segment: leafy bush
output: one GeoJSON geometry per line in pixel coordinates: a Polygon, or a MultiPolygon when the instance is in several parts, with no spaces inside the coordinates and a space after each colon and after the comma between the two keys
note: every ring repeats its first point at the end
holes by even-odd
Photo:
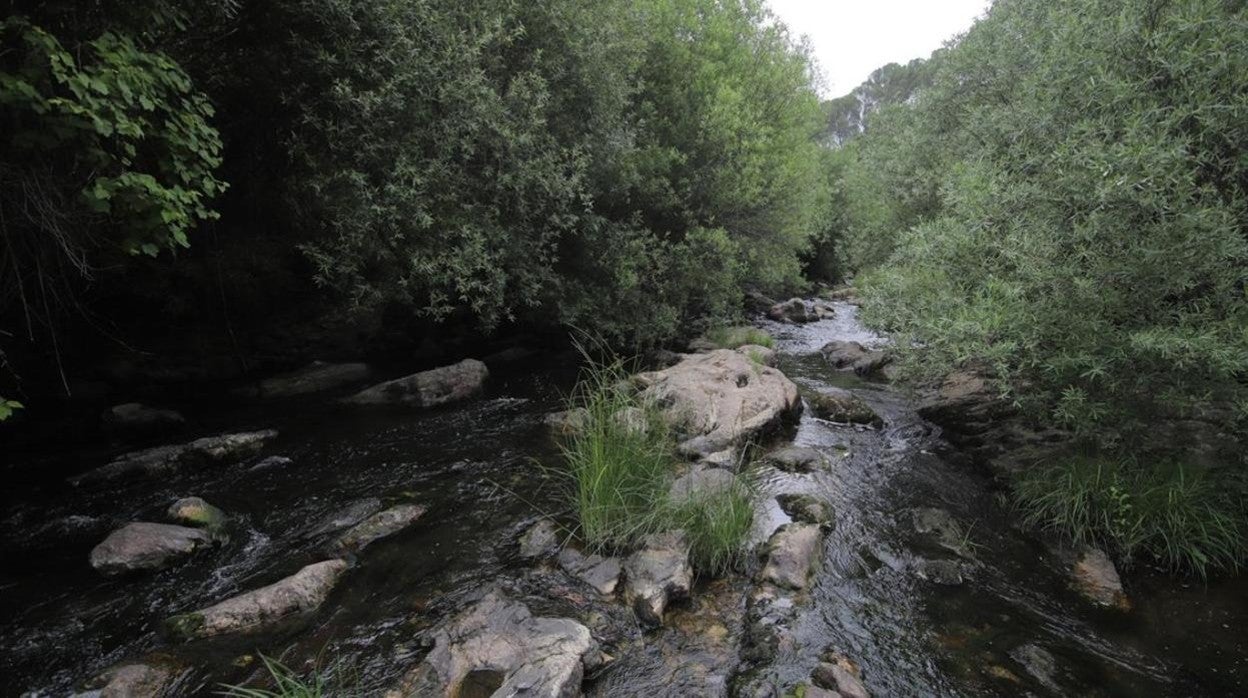
{"type": "Polygon", "coordinates": [[[898,229],[848,244],[858,267],[879,267],[863,281],[867,301],[864,318],[901,334],[911,360],[934,375],[971,359],[991,364],[1007,389],[1036,414],[1112,446],[1130,442],[1156,419],[1195,413],[1208,405],[1243,401],[1248,364],[1248,299],[1244,292],[1248,254],[1248,162],[1243,159],[1248,104],[1241,88],[1248,75],[1248,54],[1242,51],[1248,8],[1213,0],[1048,3],[1035,0],[1005,0],[937,61],[932,87],[920,93],[914,105],[883,110],[854,146],[861,151],[858,162],[897,204],[882,219],[898,229]]]}
{"type": "Polygon", "coordinates": [[[1127,559],[1144,555],[1174,570],[1191,571],[1203,577],[1213,571],[1237,570],[1244,554],[1248,523],[1239,485],[1229,487],[1225,479],[1195,467],[1171,463],[1144,463],[1086,457],[1066,460],[1055,465],[1029,472],[1017,484],[1016,492],[1026,521],[1031,525],[1053,530],[1080,544],[1105,544],[1127,559]]]}

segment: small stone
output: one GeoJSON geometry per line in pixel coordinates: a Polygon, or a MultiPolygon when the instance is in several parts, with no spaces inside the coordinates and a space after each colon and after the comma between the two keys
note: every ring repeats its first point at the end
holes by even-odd
{"type": "Polygon", "coordinates": [[[256,472],[273,469],[291,464],[293,461],[288,457],[276,455],[267,457],[252,465],[249,469],[250,472],[256,472]]]}
{"type": "Polygon", "coordinates": [[[1058,667],[1055,657],[1047,650],[1034,644],[1028,643],[1015,648],[1009,654],[1010,658],[1019,664],[1034,678],[1043,686],[1056,694],[1065,695],[1057,681],[1058,667]]]}
{"type": "Polygon", "coordinates": [[[823,536],[819,526],[802,523],[791,523],[780,527],[771,537],[768,543],[768,553],[767,562],[760,575],[762,580],[783,588],[802,590],[807,587],[810,575],[821,554],[823,536]]]}
{"type": "Polygon", "coordinates": [[[831,523],[833,517],[831,507],[827,502],[812,495],[784,493],[776,496],[777,501],[784,512],[792,519],[797,522],[820,525],[831,523]]]}
{"type": "Polygon", "coordinates": [[[763,458],[764,462],[786,472],[808,473],[827,466],[828,461],[821,452],[813,448],[805,447],[790,446],[769,453],[763,458]]]}
{"type": "Polygon", "coordinates": [[[565,548],[559,552],[558,560],[560,567],[570,574],[581,579],[605,596],[611,596],[617,587],[622,570],[619,560],[613,557],[605,557],[595,554],[588,555],[572,548],[565,548]]]}
{"type": "Polygon", "coordinates": [[[1125,611],[1130,609],[1131,604],[1123,589],[1119,575],[1112,561],[1104,551],[1096,548],[1087,548],[1082,553],[1073,568],[1074,586],[1083,596],[1098,606],[1113,608],[1125,611]]]}
{"type": "Polygon", "coordinates": [[[949,586],[961,585],[964,581],[960,566],[957,562],[949,560],[925,560],[917,561],[915,568],[916,572],[920,578],[939,584],[949,586]]]}
{"type": "Polygon", "coordinates": [[[625,599],[643,623],[653,626],[661,625],[665,609],[671,602],[688,596],[692,585],[693,574],[688,555],[688,542],[682,530],[649,535],[643,542],[642,549],[629,556],[623,565],[626,579],[625,599]]]}
{"type": "Polygon", "coordinates": [[[219,529],[225,524],[226,516],[222,510],[208,503],[200,497],[187,497],[175,501],[166,512],[167,517],[176,523],[188,526],[214,530],[219,529]]]}
{"type": "Polygon", "coordinates": [[[816,416],[834,422],[880,426],[883,422],[882,418],[858,396],[847,390],[836,388],[825,388],[818,392],[808,394],[807,398],[816,416]]]}
{"type": "Polygon", "coordinates": [[[527,559],[544,557],[554,554],[560,547],[560,538],[557,526],[551,521],[547,519],[542,519],[530,527],[520,538],[520,556],[527,559]]]}
{"type": "Polygon", "coordinates": [[[812,675],[812,679],[817,686],[836,691],[843,698],[871,698],[862,681],[860,669],[857,664],[843,655],[833,651],[824,652],[821,663],[817,665],[812,675]]]}

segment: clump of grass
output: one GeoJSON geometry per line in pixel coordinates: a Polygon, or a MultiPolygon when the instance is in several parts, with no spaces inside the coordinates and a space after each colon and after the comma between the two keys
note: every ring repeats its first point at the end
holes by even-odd
{"type": "Polygon", "coordinates": [[[353,695],[352,690],[336,681],[331,681],[330,675],[335,673],[332,669],[324,671],[315,669],[305,675],[301,675],[277,659],[260,654],[260,658],[275,687],[271,690],[233,685],[225,685],[219,694],[231,698],[326,698],[330,696],[353,695]]]}
{"type": "Polygon", "coordinates": [[[689,537],[691,565],[702,574],[719,575],[741,567],[754,516],[753,493],[740,479],[735,486],[683,504],[673,505],[670,518],[673,526],[684,529],[689,537]]]}
{"type": "Polygon", "coordinates": [[[1028,524],[1058,532],[1076,543],[1106,545],[1127,560],[1143,555],[1152,558],[1174,571],[1189,571],[1203,577],[1214,571],[1237,570],[1244,556],[1248,527],[1241,499],[1225,480],[1215,477],[1205,469],[1177,463],[1150,463],[1078,456],[1027,474],[1016,483],[1018,502],[1028,524]]]}
{"type": "Polygon", "coordinates": [[[573,504],[580,524],[580,535],[589,545],[612,548],[627,547],[658,528],[662,508],[656,505],[665,501],[674,456],[673,441],[657,407],[638,397],[628,382],[628,373],[622,360],[608,363],[590,362],[570,401],[572,408],[583,410],[580,426],[562,443],[562,452],[571,475],[573,504]]]}
{"type": "Polygon", "coordinates": [[[745,326],[717,326],[710,329],[706,332],[705,337],[709,342],[720,348],[733,349],[747,345],[756,345],[774,349],[774,339],[764,330],[757,328],[745,326]]]}
{"type": "Polygon", "coordinates": [[[638,394],[631,385],[626,363],[620,360],[596,361],[582,348],[588,364],[569,401],[569,408],[582,410],[578,427],[560,444],[569,475],[569,496],[579,523],[579,537],[592,547],[621,552],[635,547],[646,535],[679,528],[685,530],[690,543],[691,562],[700,573],[720,574],[740,563],[753,518],[750,489],[744,484],[677,503],[670,500],[669,494],[678,461],[674,438],[659,405],[638,394]]]}

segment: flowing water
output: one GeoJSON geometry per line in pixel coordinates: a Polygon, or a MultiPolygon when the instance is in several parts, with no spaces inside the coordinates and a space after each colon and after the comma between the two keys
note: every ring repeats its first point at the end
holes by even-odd
{"type": "MultiPolygon", "coordinates": [[[[257,457],[238,464],[187,471],[156,481],[75,489],[62,484],[61,476],[103,463],[109,454],[102,447],[41,459],[38,476],[6,494],[0,589],[0,694],[67,695],[101,670],[123,660],[161,655],[192,667],[176,685],[179,695],[202,694],[257,677],[256,653],[282,657],[296,669],[330,665],[359,692],[376,696],[422,656],[419,631],[452,614],[497,579],[520,576],[528,566],[516,556],[516,536],[541,513],[562,515],[557,479],[543,464],[557,463],[557,453],[542,421],[572,385],[574,362],[563,356],[496,371],[482,400],[424,413],[340,410],[326,397],[241,406],[181,405],[201,434],[272,427],[282,434],[262,455],[288,455],[291,463],[256,470],[257,457]],[[171,644],[161,632],[162,619],[279,579],[323,556],[315,528],[335,511],[369,497],[421,503],[430,510],[413,528],[369,546],[319,611],[262,634],[171,644]],[[106,580],[90,570],[88,552],[110,529],[131,520],[158,520],[171,500],[200,495],[234,516],[230,542],[156,574],[106,580]]],[[[831,338],[884,343],[857,322],[853,305],[837,304],[837,318],[802,326],[762,323],[778,338],[779,368],[806,390],[834,385],[854,390],[885,418],[882,429],[854,428],[803,415],[793,440],[827,453],[832,467],[807,475],[759,469],[759,539],[786,520],[771,497],[780,492],[807,492],[829,499],[836,512],[819,573],[792,630],[798,642],[761,667],[732,662],[750,582],[742,578],[701,583],[693,600],[673,613],[670,627],[629,642],[615,664],[585,684],[592,695],[690,696],[732,683],[731,671],[746,671],[752,683],[782,690],[807,680],[822,650],[832,647],[857,661],[873,695],[1243,695],[1248,667],[1248,585],[1237,579],[1206,585],[1176,582],[1148,572],[1128,578],[1135,609],[1127,614],[1092,609],[1068,588],[1067,574],[1048,548],[1013,527],[1002,497],[915,414],[911,398],[902,390],[831,371],[817,352],[831,338]],[[948,510],[966,529],[966,583],[948,588],[922,580],[912,571],[915,559],[952,556],[915,533],[910,512],[920,506],[948,510]],[[1044,648],[1057,660],[1051,672],[1032,673],[1010,656],[1024,645],[1044,648]]]]}

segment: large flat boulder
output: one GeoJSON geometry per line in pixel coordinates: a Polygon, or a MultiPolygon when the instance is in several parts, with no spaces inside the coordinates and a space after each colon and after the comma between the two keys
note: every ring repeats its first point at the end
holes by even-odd
{"type": "Polygon", "coordinates": [[[332,554],[339,555],[356,554],[375,541],[394,534],[414,524],[426,511],[425,507],[413,504],[402,504],[384,510],[372,515],[355,525],[333,542],[330,547],[332,554]]]}
{"type": "Polygon", "coordinates": [[[481,391],[488,376],[488,369],[483,362],[473,359],[466,359],[458,363],[414,374],[375,385],[345,399],[344,403],[359,405],[396,405],[426,408],[463,400],[472,397],[481,391]]]}
{"type": "Polygon", "coordinates": [[[570,698],[581,695],[581,683],[586,669],[598,665],[600,654],[588,628],[572,619],[534,617],[526,605],[493,591],[435,631],[432,636],[433,647],[422,663],[405,677],[400,687],[385,694],[387,698],[429,697],[464,698],[471,696],[523,696],[527,698],[570,698]]]}
{"type": "Polygon", "coordinates": [[[653,400],[663,407],[665,415],[680,437],[680,451],[689,457],[704,458],[734,448],[800,413],[801,403],[796,385],[775,368],[755,363],[742,351],[716,350],[707,353],[683,356],[681,362],[664,370],[638,374],[634,379],[643,389],[643,398],[653,400]]]}
{"type": "Polygon", "coordinates": [[[315,610],[324,602],[348,566],[344,560],[334,559],[308,565],[293,575],[275,583],[231,598],[203,609],[169,618],[165,624],[172,634],[185,640],[261,629],[294,614],[315,610]]]}
{"type": "Polygon", "coordinates": [[[642,622],[652,626],[661,625],[668,603],[688,596],[692,586],[693,573],[689,558],[689,546],[685,535],[681,530],[649,535],[643,542],[642,548],[628,557],[624,564],[625,579],[624,598],[642,622]]]}
{"type": "Polygon", "coordinates": [[[266,443],[277,437],[277,430],[258,431],[234,433],[201,438],[184,444],[161,446],[125,454],[106,465],[70,478],[70,484],[79,485],[132,477],[163,475],[188,466],[239,461],[260,451],[266,443]]]}
{"type": "Polygon", "coordinates": [[[213,541],[209,534],[200,529],[159,523],[133,522],[113,532],[90,552],[90,564],[100,573],[112,576],[136,571],[162,568],[202,547],[210,545],[213,541]]]}
{"type": "Polygon", "coordinates": [[[271,398],[289,397],[333,390],[368,380],[373,374],[371,367],[363,363],[329,363],[317,361],[300,369],[268,378],[260,382],[257,391],[260,397],[271,398]]]}

